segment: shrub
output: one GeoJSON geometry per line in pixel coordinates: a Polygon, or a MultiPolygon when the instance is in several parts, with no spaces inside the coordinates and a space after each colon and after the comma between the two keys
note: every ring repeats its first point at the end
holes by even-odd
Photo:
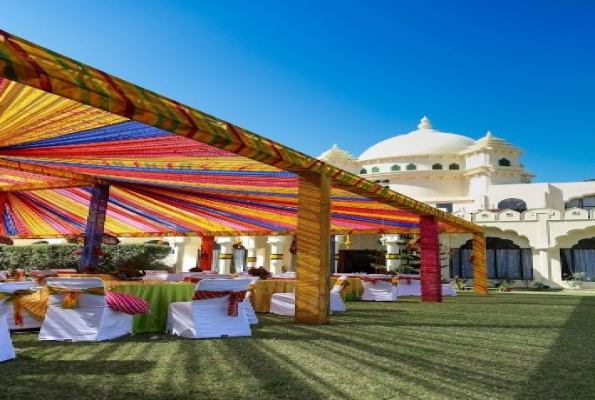
{"type": "MultiPolygon", "coordinates": [[[[39,244],[26,246],[0,246],[0,269],[21,268],[26,270],[37,269],[66,269],[77,268],[81,256],[72,253],[82,246],[75,244],[48,245],[39,244]]],[[[122,269],[133,270],[160,269],[169,269],[163,261],[169,254],[171,250],[169,246],[146,244],[123,244],[112,246],[102,246],[103,255],[99,259],[98,272],[107,273],[122,269]]]]}

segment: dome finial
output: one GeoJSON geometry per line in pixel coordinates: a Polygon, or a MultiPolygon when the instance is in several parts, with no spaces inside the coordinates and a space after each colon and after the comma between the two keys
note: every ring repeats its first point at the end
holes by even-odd
{"type": "Polygon", "coordinates": [[[432,129],[433,127],[428,117],[425,116],[420,120],[420,124],[417,125],[418,129],[432,129]]]}
{"type": "Polygon", "coordinates": [[[486,136],[486,138],[492,138],[493,136],[493,135],[491,131],[487,131],[486,136]]]}

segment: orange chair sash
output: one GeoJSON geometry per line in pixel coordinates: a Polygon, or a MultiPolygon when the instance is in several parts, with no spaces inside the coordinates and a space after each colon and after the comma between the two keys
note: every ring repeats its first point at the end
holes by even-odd
{"type": "Polygon", "coordinates": [[[24,326],[23,317],[23,310],[24,308],[22,300],[23,297],[35,293],[35,290],[25,289],[23,290],[17,290],[11,293],[4,292],[0,292],[0,300],[4,299],[8,302],[12,303],[13,307],[14,324],[17,326],[24,326]]]}
{"type": "Polygon", "coordinates": [[[88,294],[105,296],[105,290],[103,286],[99,287],[92,287],[84,289],[79,289],[60,287],[56,286],[48,285],[50,295],[65,294],[66,295],[62,303],[62,309],[74,309],[80,307],[79,302],[79,298],[82,293],[88,294]]]}

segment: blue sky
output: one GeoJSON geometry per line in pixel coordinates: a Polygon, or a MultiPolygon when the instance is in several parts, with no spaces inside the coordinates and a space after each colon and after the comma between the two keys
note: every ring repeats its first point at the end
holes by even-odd
{"type": "Polygon", "coordinates": [[[478,139],[488,131],[524,149],[523,165],[537,175],[535,182],[565,182],[595,179],[595,0],[416,0],[267,0],[127,1],[107,0],[82,2],[18,0],[2,4],[0,28],[11,33],[304,152],[315,157],[335,144],[357,156],[378,141],[414,130],[420,118],[427,114],[436,129],[478,139]]]}

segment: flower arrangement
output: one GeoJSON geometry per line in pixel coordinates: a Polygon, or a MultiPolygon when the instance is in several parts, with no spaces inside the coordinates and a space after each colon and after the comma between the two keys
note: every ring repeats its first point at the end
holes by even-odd
{"type": "Polygon", "coordinates": [[[111,273],[112,276],[118,280],[141,280],[144,275],[146,274],[145,271],[132,269],[133,268],[123,268],[115,271],[111,273]]]}
{"type": "Polygon", "coordinates": [[[247,271],[250,276],[256,276],[260,278],[261,279],[267,279],[271,277],[271,273],[263,267],[257,267],[259,268],[252,267],[247,270],[247,271]]]}

